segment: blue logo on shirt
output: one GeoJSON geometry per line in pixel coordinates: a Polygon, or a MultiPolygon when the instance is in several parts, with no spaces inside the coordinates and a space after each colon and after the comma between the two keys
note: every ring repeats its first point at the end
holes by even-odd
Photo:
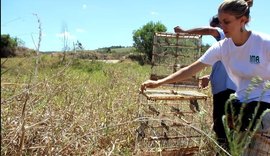
{"type": "Polygon", "coordinates": [[[260,57],[255,55],[250,55],[250,63],[255,64],[259,64],[260,62],[260,57]]]}

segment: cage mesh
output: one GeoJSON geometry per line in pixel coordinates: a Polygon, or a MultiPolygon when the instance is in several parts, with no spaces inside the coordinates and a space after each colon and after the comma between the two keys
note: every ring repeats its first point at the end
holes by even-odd
{"type": "Polygon", "coordinates": [[[179,155],[192,155],[198,152],[202,143],[202,135],[198,129],[201,129],[202,125],[203,116],[201,116],[200,111],[204,108],[200,107],[206,104],[207,96],[195,90],[185,90],[180,88],[176,89],[176,88],[171,89],[164,87],[160,90],[147,90],[139,95],[139,109],[138,114],[139,118],[139,122],[138,126],[136,130],[136,146],[137,154],[139,151],[139,155],[151,155],[160,154],[164,155],[168,154],[170,155],[174,154],[179,155]]]}
{"type": "MultiPolygon", "coordinates": [[[[156,80],[164,77],[173,73],[197,60],[201,55],[201,36],[199,35],[190,35],[182,33],[178,34],[170,33],[159,32],[154,35],[153,47],[152,56],[152,67],[150,79],[156,80]]],[[[195,75],[194,76],[187,80],[185,83],[189,85],[197,85],[198,77],[199,76],[195,75]]]]}

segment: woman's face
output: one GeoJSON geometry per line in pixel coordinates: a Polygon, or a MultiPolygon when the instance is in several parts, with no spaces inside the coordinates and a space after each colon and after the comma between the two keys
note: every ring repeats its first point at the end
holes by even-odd
{"type": "Polygon", "coordinates": [[[239,35],[241,29],[243,25],[243,20],[241,16],[241,18],[237,18],[234,16],[228,13],[222,12],[221,11],[218,15],[219,20],[221,28],[222,28],[224,33],[227,38],[231,38],[237,35],[239,35]]]}

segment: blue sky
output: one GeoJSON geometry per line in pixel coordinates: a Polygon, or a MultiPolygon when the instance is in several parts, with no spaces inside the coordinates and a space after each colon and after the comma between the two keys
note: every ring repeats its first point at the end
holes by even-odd
{"type": "MultiPolygon", "coordinates": [[[[68,40],[69,47],[73,47],[73,42],[80,41],[85,49],[92,50],[99,48],[113,46],[132,46],[133,42],[132,37],[132,32],[140,28],[147,23],[151,21],[156,22],[160,22],[166,26],[169,32],[173,32],[173,28],[178,25],[185,29],[203,26],[207,26],[211,17],[217,13],[217,8],[223,0],[145,0],[1,0],[1,34],[9,34],[13,37],[17,37],[21,39],[25,42],[25,46],[31,48],[35,49],[34,43],[37,44],[39,31],[37,17],[32,14],[37,14],[41,22],[42,34],[40,51],[61,51],[64,46],[63,37],[64,31],[68,40]]],[[[246,29],[258,31],[270,34],[269,22],[270,20],[270,0],[255,0],[251,12],[251,21],[246,29]]],[[[211,44],[216,41],[210,37],[203,37],[203,43],[207,43],[211,44]]]]}

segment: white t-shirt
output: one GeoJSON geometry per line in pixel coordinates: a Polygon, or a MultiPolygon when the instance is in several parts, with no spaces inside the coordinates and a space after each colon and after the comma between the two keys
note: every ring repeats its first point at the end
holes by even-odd
{"type": "Polygon", "coordinates": [[[252,32],[246,43],[241,46],[236,46],[233,42],[231,38],[227,38],[223,40],[218,42],[208,49],[204,55],[199,59],[200,62],[211,65],[220,60],[223,64],[229,76],[235,84],[237,88],[236,93],[237,98],[242,102],[258,101],[262,101],[270,103],[270,89],[266,89],[266,84],[267,82],[269,87],[270,83],[270,36],[263,34],[256,33],[252,32]],[[251,82],[252,78],[257,77],[255,76],[259,76],[264,81],[257,86],[247,95],[247,89],[251,82]],[[262,94],[264,90],[264,94],[262,94]]]}

